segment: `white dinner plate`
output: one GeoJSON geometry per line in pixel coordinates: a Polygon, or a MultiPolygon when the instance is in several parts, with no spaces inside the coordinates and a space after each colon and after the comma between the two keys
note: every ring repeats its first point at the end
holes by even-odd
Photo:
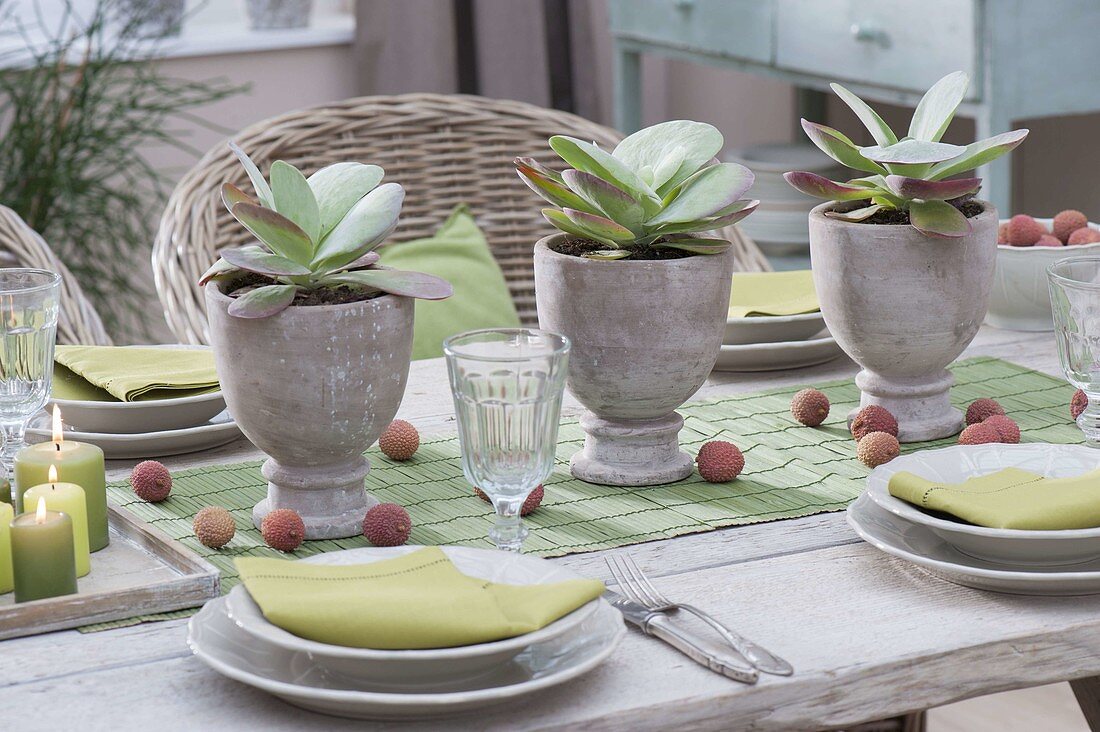
{"type": "MultiPolygon", "coordinates": [[[[184,429],[132,434],[97,433],[66,429],[64,433],[66,438],[97,445],[104,451],[106,457],[112,459],[149,458],[181,454],[209,449],[226,444],[242,436],[241,430],[226,410],[204,424],[184,429]]],[[[29,443],[48,441],[53,437],[47,422],[37,421],[27,429],[27,439],[29,443]]]]}
{"type": "Polygon", "coordinates": [[[1040,566],[1071,565],[1100,559],[1100,528],[1065,530],[1019,530],[982,527],[931,514],[890,495],[888,486],[891,476],[900,471],[907,471],[926,479],[947,483],[956,483],[1011,467],[1054,478],[1072,477],[1100,469],[1100,450],[1082,445],[1059,445],[1040,443],[957,446],[921,451],[901,456],[875,469],[868,478],[868,496],[879,506],[903,521],[923,526],[963,553],[982,560],[1016,566],[1040,566]]]}
{"type": "Polygon", "coordinates": [[[820,333],[826,327],[821,312],[810,313],[786,316],[751,316],[727,319],[723,341],[723,345],[735,345],[798,341],[803,341],[820,333]]]}
{"type": "Polygon", "coordinates": [[[759,343],[743,345],[722,345],[714,370],[721,371],[744,371],[749,372],[791,369],[812,366],[830,361],[843,354],[834,338],[826,333],[824,336],[808,340],[771,343],[759,343]]]}
{"type": "MultiPolygon", "coordinates": [[[[363,683],[399,683],[412,686],[445,683],[482,674],[509,661],[531,645],[545,642],[571,631],[592,616],[606,601],[598,598],[539,630],[523,635],[498,641],[451,648],[407,650],[383,650],[332,645],[299,637],[269,622],[243,585],[238,585],[228,594],[226,607],[231,619],[245,632],[265,644],[308,654],[327,669],[363,683]]],[[[574,572],[538,557],[495,550],[443,545],[442,550],[461,572],[472,577],[499,583],[519,585],[542,584],[583,578],[574,572]]],[[[336,566],[367,564],[400,556],[424,548],[418,545],[383,548],[370,547],[326,553],[302,560],[309,563],[336,566]]]]}
{"type": "Polygon", "coordinates": [[[272,694],[294,705],[325,714],[362,719],[419,719],[444,716],[506,703],[581,676],[603,662],[613,651],[627,631],[620,614],[606,603],[571,632],[528,648],[490,674],[466,681],[460,686],[422,687],[412,690],[395,685],[358,685],[321,667],[306,654],[257,643],[254,637],[243,632],[227,615],[224,597],[208,602],[188,624],[188,644],[198,658],[219,673],[237,681],[272,694]]]}
{"type": "Polygon", "coordinates": [[[861,538],[886,553],[913,563],[935,576],[952,583],[983,590],[1014,594],[1048,596],[1100,594],[1100,561],[1076,565],[1070,570],[1058,567],[1026,567],[1012,568],[971,557],[959,551],[922,525],[910,523],[881,508],[865,493],[847,508],[847,522],[861,538]]]}

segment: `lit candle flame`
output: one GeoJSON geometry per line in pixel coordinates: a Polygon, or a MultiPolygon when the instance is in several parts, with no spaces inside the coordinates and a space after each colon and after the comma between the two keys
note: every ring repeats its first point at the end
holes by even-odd
{"type": "Polygon", "coordinates": [[[36,524],[41,524],[45,523],[47,516],[47,510],[44,496],[39,497],[36,514],[36,524]]]}
{"type": "Polygon", "coordinates": [[[48,483],[52,484],[56,484],[58,481],[58,471],[56,466],[51,464],[48,471],[48,483]]]}
{"type": "Polygon", "coordinates": [[[52,412],[52,441],[59,446],[63,441],[63,429],[61,417],[59,409],[55,403],[52,412]]]}

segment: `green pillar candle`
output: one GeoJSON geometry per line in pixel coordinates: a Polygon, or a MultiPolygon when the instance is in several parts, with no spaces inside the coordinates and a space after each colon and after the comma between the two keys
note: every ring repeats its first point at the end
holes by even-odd
{"type": "Polygon", "coordinates": [[[25,511],[35,507],[23,505],[22,496],[30,488],[37,485],[48,483],[50,465],[55,466],[62,480],[78,485],[84,490],[87,509],[89,544],[92,553],[106,547],[109,543],[104,458],[103,451],[95,445],[66,440],[60,440],[32,445],[22,448],[16,455],[14,462],[16,509],[25,511]]]}
{"type": "Polygon", "coordinates": [[[0,503],[5,503],[10,505],[14,508],[14,497],[11,484],[8,479],[5,477],[0,479],[0,503]]]}
{"type": "Polygon", "coordinates": [[[20,514],[10,524],[15,598],[16,603],[76,593],[77,587],[72,519],[64,513],[46,511],[44,500],[40,500],[34,512],[20,514]]]}
{"type": "Polygon", "coordinates": [[[90,572],[89,542],[85,494],[81,486],[68,482],[57,482],[56,472],[50,472],[50,483],[32,487],[23,493],[23,502],[29,506],[37,506],[39,498],[44,499],[48,510],[63,513],[69,516],[72,522],[74,537],[74,549],[77,578],[85,576],[90,572]]]}
{"type": "Polygon", "coordinates": [[[11,553],[10,525],[14,517],[14,510],[11,504],[0,502],[0,594],[11,592],[14,586],[11,553]]]}

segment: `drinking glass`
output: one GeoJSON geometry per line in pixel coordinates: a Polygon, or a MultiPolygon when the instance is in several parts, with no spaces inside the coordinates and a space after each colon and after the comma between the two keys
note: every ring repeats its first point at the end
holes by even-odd
{"type": "Polygon", "coordinates": [[[7,474],[11,474],[14,455],[25,445],[24,436],[27,422],[47,404],[51,386],[53,357],[59,306],[61,278],[58,274],[45,270],[25,268],[1,268],[0,273],[0,428],[3,438],[0,459],[7,474]]]}
{"type": "Polygon", "coordinates": [[[492,329],[468,332],[451,337],[443,342],[458,425],[464,476],[489,497],[498,518],[488,534],[500,550],[519,552],[527,533],[519,514],[526,497],[553,472],[560,412],[570,343],[564,336],[534,329],[492,329]]]}
{"type": "Polygon", "coordinates": [[[1086,393],[1089,404],[1076,420],[1089,445],[1100,448],[1100,256],[1079,256],[1060,260],[1048,268],[1048,278],[1057,346],[1063,371],[1069,382],[1086,393]]]}

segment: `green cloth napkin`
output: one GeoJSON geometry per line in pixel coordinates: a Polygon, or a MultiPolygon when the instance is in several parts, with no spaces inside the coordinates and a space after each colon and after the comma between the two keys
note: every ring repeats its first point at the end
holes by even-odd
{"type": "Polygon", "coordinates": [[[397,268],[429,273],[447,279],[454,287],[454,295],[442,301],[416,300],[412,359],[442,357],[442,341],[460,332],[484,328],[515,328],[521,325],[503,274],[466,205],[458,205],[434,236],[381,248],[379,252],[382,264],[397,268]]]}
{"type": "Polygon", "coordinates": [[[973,478],[958,484],[938,483],[904,471],[891,476],[888,490],[893,496],[922,508],[942,512],[976,525],[994,528],[1028,530],[1058,530],[1100,527],[1100,470],[1069,478],[1053,479],[1015,468],[1009,468],[987,475],[973,478]]]}
{"type": "Polygon", "coordinates": [[[206,349],[187,349],[99,346],[59,346],[55,350],[55,381],[52,388],[52,397],[61,399],[107,401],[116,400],[128,402],[187,396],[215,391],[219,386],[212,350],[206,349]]]}
{"type": "Polygon", "coordinates": [[[796,270],[794,271],[739,273],[733,274],[728,315],[731,319],[751,316],[783,316],[815,312],[820,309],[810,270],[796,270]]]}
{"type": "Polygon", "coordinates": [[[597,580],[575,580],[539,585],[503,585],[463,575],[438,547],[426,547],[400,557],[365,565],[329,566],[270,558],[238,558],[235,563],[243,583],[270,622],[300,637],[340,646],[398,650],[455,647],[493,641],[517,636],[540,629],[601,595],[605,587],[597,580]]]}

